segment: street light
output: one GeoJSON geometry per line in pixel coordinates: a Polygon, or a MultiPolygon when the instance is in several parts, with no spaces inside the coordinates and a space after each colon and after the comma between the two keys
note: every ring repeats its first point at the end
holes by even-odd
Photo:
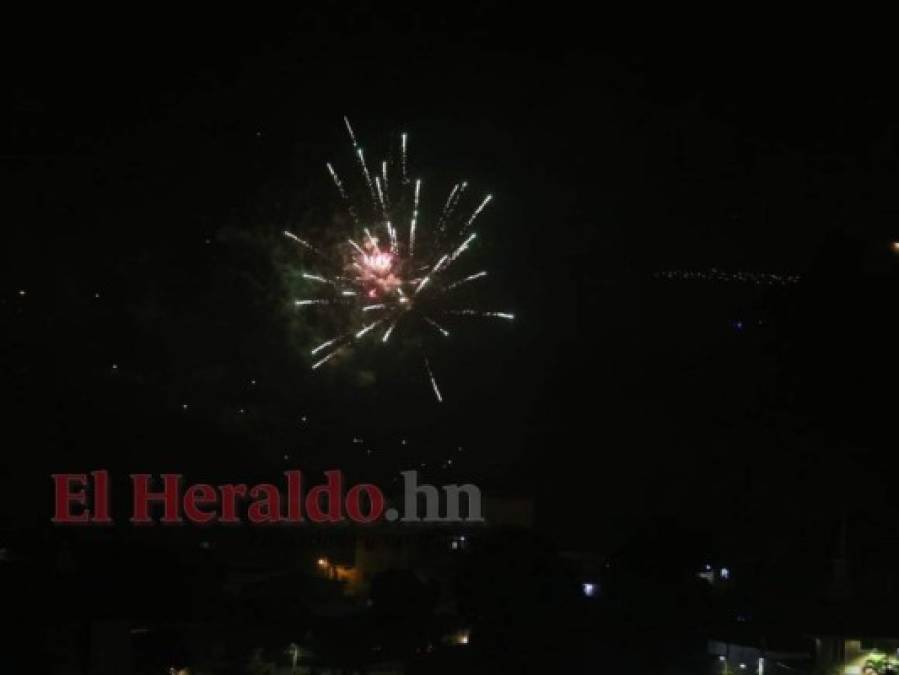
{"type": "Polygon", "coordinates": [[[317,564],[320,569],[324,572],[329,579],[333,579],[335,575],[335,569],[333,564],[325,557],[322,557],[317,560],[317,564]]]}

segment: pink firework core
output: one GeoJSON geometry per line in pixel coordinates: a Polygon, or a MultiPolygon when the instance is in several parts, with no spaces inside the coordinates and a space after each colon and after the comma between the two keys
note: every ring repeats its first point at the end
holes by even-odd
{"type": "Polygon", "coordinates": [[[370,271],[378,275],[383,275],[391,270],[393,263],[393,256],[389,253],[378,251],[379,252],[364,256],[363,263],[370,271]]]}

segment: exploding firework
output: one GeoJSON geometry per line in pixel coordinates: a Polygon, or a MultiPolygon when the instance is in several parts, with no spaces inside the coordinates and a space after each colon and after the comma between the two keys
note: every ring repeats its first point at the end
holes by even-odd
{"type": "MultiPolygon", "coordinates": [[[[371,338],[387,346],[402,331],[431,331],[443,338],[450,338],[450,332],[443,324],[443,317],[468,317],[513,320],[513,313],[459,306],[454,301],[459,287],[475,283],[489,275],[486,270],[454,275],[456,261],[466,253],[476,240],[475,223],[492,199],[489,194],[466,208],[464,199],[468,184],[462,180],[452,188],[440,212],[432,219],[425,219],[420,212],[422,181],[408,176],[408,134],[401,134],[398,155],[384,160],[372,171],[348,119],[344,119],[358,167],[360,189],[354,192],[342,181],[333,165],[328,162],[327,169],[352,223],[350,231],[333,250],[326,251],[288,230],[283,234],[313,254],[319,268],[302,272],[303,279],[320,287],[321,292],[312,297],[295,299],[297,307],[323,306],[345,318],[345,330],[310,349],[312,368],[317,369],[358,341],[371,338]]],[[[442,403],[443,397],[427,356],[423,354],[423,367],[437,401],[442,403]]]]}

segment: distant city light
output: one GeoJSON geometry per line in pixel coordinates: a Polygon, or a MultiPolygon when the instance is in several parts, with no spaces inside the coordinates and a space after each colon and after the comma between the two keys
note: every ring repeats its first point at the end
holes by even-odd
{"type": "Polygon", "coordinates": [[[720,572],[720,576],[722,580],[728,580],[730,577],[730,572],[728,568],[721,568],[720,572]]]}
{"type": "Polygon", "coordinates": [[[892,243],[892,248],[894,252],[899,253],[899,241],[896,241],[892,243]]]}
{"type": "Polygon", "coordinates": [[[584,596],[590,598],[594,597],[596,593],[596,585],[590,582],[586,582],[582,584],[582,591],[584,596]]]}

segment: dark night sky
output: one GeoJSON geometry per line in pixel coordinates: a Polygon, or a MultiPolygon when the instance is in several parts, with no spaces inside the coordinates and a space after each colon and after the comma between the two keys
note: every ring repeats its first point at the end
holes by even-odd
{"type": "Polygon", "coordinates": [[[270,478],[285,466],[351,467],[364,476],[457,457],[458,477],[540,495],[541,512],[554,530],[621,534],[634,524],[672,516],[694,527],[763,528],[824,521],[845,481],[877,486],[869,500],[879,523],[890,463],[887,432],[895,415],[896,260],[888,244],[898,238],[896,191],[898,107],[885,48],[839,49],[825,41],[646,38],[623,47],[604,39],[615,31],[572,16],[526,16],[490,2],[437,17],[416,9],[321,3],[296,13],[86,14],[21,20],[32,27],[8,45],[13,115],[2,131],[9,259],[3,297],[5,378],[15,387],[14,424],[25,433],[6,450],[32,506],[3,509],[13,522],[43,522],[51,472],[92,468],[178,470],[200,477],[270,478]],[[495,297],[520,317],[513,327],[487,325],[435,359],[449,401],[435,405],[420,372],[403,371],[364,388],[345,372],[310,374],[298,360],[282,307],[285,297],[272,263],[281,246],[277,232],[332,195],[323,163],[351,161],[340,120],[346,113],[372,148],[384,147],[391,132],[409,130],[411,158],[439,186],[461,175],[498,198],[482,227],[495,297]],[[659,281],[655,272],[712,269],[804,275],[800,285],[762,289],[740,284],[659,281]],[[377,458],[359,456],[358,435],[377,458]]]}

